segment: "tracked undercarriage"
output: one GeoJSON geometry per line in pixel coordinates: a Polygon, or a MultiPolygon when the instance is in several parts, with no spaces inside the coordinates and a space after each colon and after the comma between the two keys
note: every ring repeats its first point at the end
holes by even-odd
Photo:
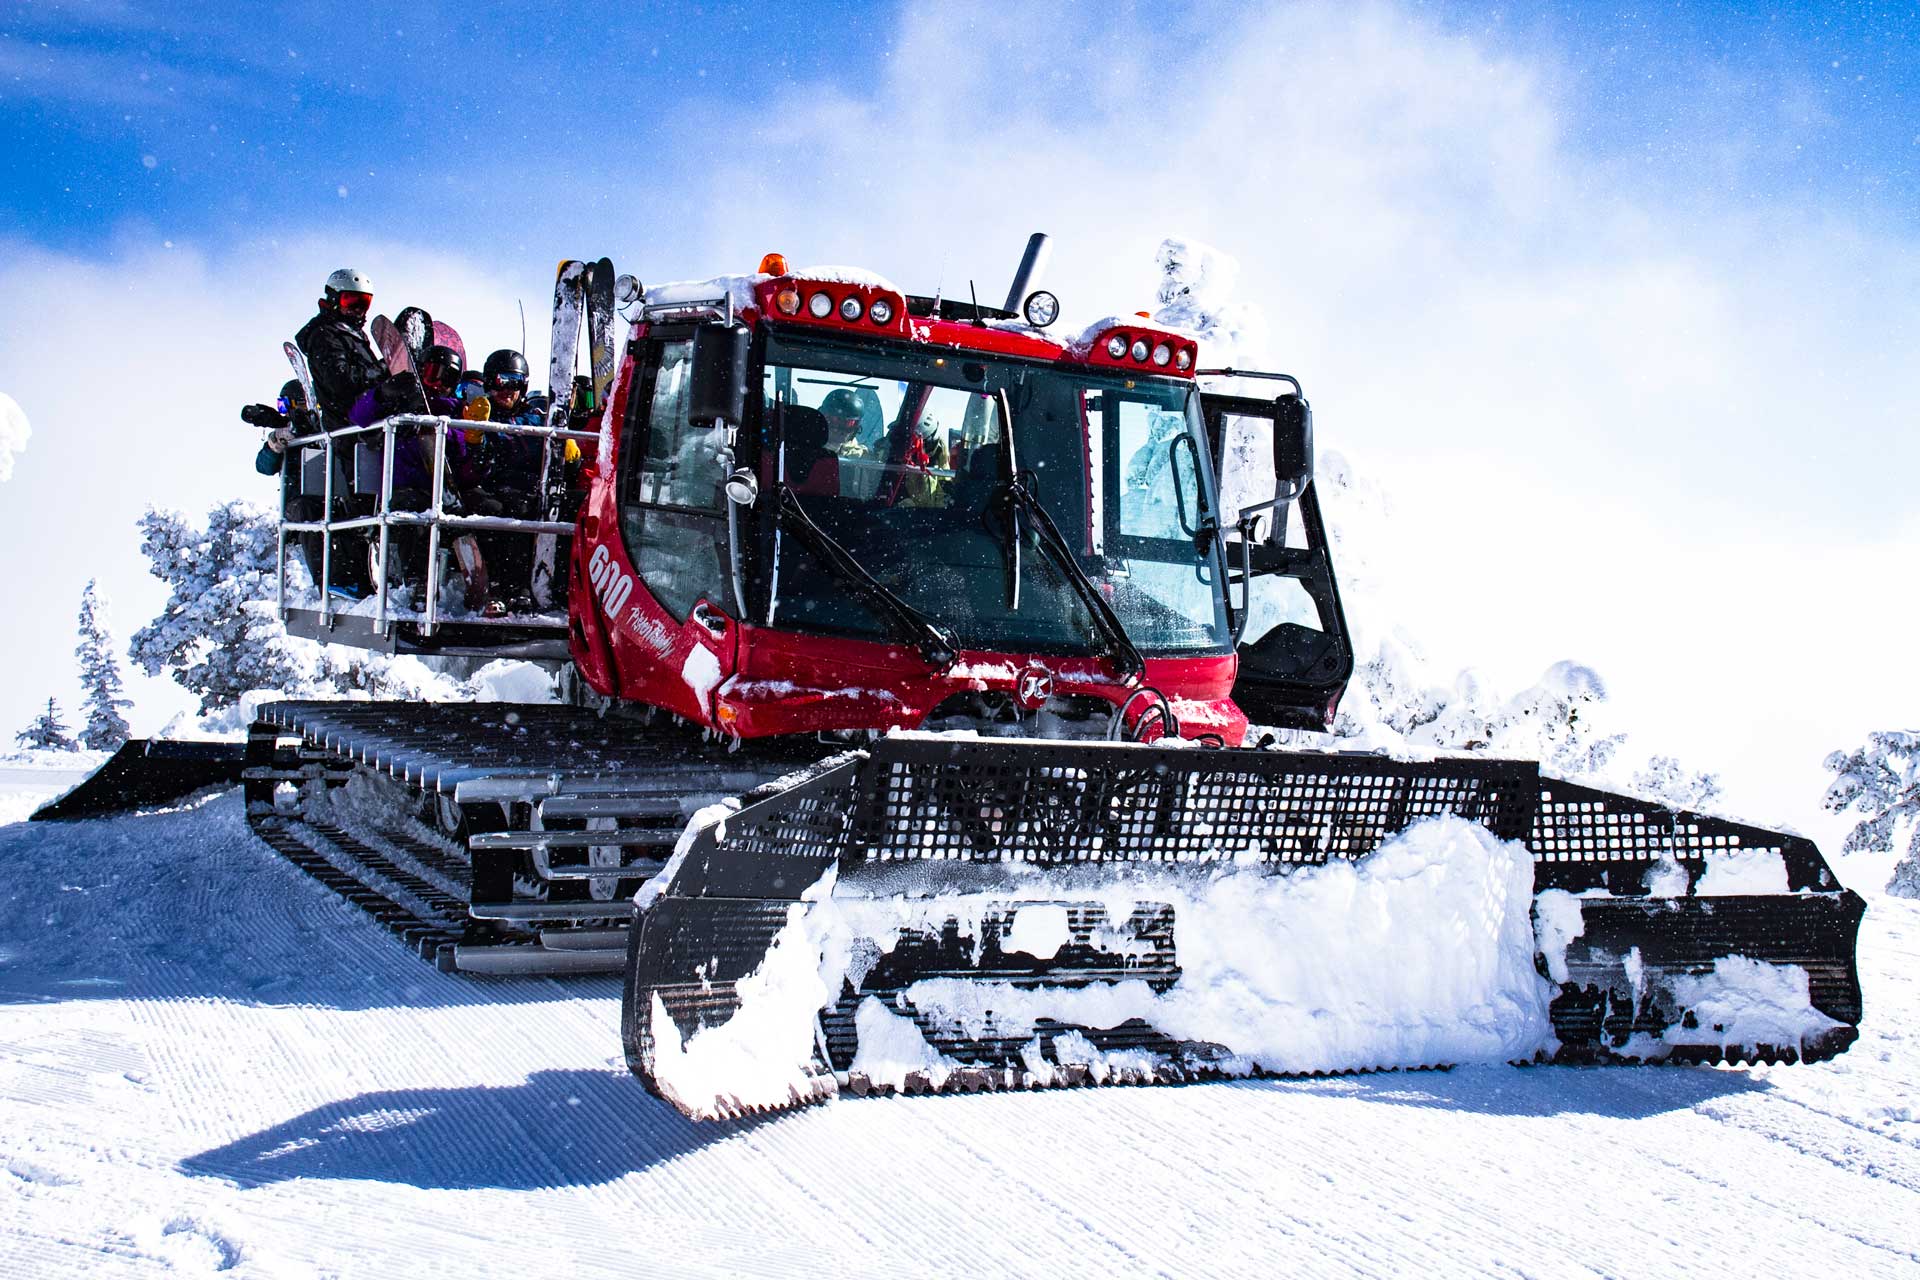
{"type": "Polygon", "coordinates": [[[692,815],[706,805],[760,785],[810,758],[792,744],[737,753],[681,732],[638,733],[633,722],[567,706],[500,704],[400,704],[290,701],[265,705],[249,737],[245,775],[249,822],[264,841],[374,917],[441,969],[496,974],[618,971],[624,964],[631,896],[661,866],[692,815]]]}
{"type": "Polygon", "coordinates": [[[1563,1061],[1771,1062],[1823,1060],[1851,1044],[1861,1009],[1852,945],[1864,903],[1837,883],[1810,841],[1544,778],[1525,763],[897,735],[821,761],[819,743],[738,751],[564,706],[283,703],[266,706],[248,744],[249,819],[263,840],[444,969],[491,974],[627,971],[624,1037],[634,1073],[692,1115],[738,1115],[848,1093],[1130,1083],[1438,1064],[1458,1056],[1332,1062],[1249,1051],[1232,1036],[1183,1036],[1173,1015],[1191,974],[1209,886],[1246,881],[1286,891],[1291,876],[1368,856],[1421,820],[1454,814],[1528,850],[1532,866],[1519,889],[1531,963],[1550,988],[1551,1041],[1521,1056],[1563,1061]],[[799,968],[839,982],[801,1012],[779,1087],[732,1088],[706,1066],[691,1094],[673,1063],[748,1029],[760,1061],[781,1056],[742,1008],[798,954],[799,968]],[[1783,882],[1736,893],[1713,881],[1732,863],[1770,868],[1783,882]],[[1786,1008],[1740,1006],[1747,971],[1790,988],[1786,1008]],[[876,1059],[872,1045],[904,1043],[911,1053],[876,1059]]]}

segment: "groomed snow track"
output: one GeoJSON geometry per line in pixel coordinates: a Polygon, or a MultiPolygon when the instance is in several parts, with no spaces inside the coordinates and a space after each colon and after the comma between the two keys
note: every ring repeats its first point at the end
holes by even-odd
{"type": "Polygon", "coordinates": [[[288,702],[264,705],[250,733],[244,775],[249,822],[264,842],[390,929],[403,943],[443,969],[496,974],[618,971],[624,967],[631,896],[659,868],[693,813],[706,804],[751,790],[795,766],[792,746],[736,754],[676,728],[662,730],[564,705],[288,702]]]}

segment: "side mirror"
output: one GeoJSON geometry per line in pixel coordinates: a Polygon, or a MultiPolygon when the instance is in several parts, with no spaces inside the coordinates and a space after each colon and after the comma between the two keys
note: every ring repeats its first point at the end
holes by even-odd
{"type": "Polygon", "coordinates": [[[1313,476],[1313,439],[1310,403],[1296,393],[1279,396],[1275,404],[1274,431],[1274,456],[1277,497],[1283,500],[1297,499],[1313,476]]]}
{"type": "Polygon", "coordinates": [[[745,409],[749,332],[746,328],[714,323],[699,325],[694,332],[688,415],[690,424],[709,427],[721,419],[736,426],[741,422],[745,409]]]}

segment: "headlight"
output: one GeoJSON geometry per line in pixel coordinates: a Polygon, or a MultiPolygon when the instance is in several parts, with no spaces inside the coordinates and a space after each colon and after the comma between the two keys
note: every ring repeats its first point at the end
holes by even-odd
{"type": "Polygon", "coordinates": [[[1183,371],[1189,369],[1192,364],[1192,355],[1188,350],[1182,349],[1177,354],[1175,361],[1176,367],[1183,371]]]}
{"type": "Polygon", "coordinates": [[[1154,347],[1152,354],[1152,362],[1158,366],[1166,366],[1171,358],[1171,348],[1165,342],[1154,347]]]}
{"type": "Polygon", "coordinates": [[[824,292],[817,292],[809,297],[808,306],[810,313],[817,318],[827,318],[833,310],[833,302],[829,295],[824,292]]]}
{"type": "Polygon", "coordinates": [[[850,322],[859,320],[863,312],[863,304],[857,296],[849,296],[842,301],[839,307],[839,313],[842,319],[850,322]]]}
{"type": "Polygon", "coordinates": [[[776,308],[783,315],[794,316],[799,313],[801,302],[799,291],[789,285],[777,291],[774,300],[776,308]]]}
{"type": "Polygon", "coordinates": [[[1115,359],[1123,358],[1127,351],[1127,342],[1125,336],[1120,334],[1115,334],[1106,342],[1106,350],[1108,355],[1115,359]]]}
{"type": "Polygon", "coordinates": [[[1148,358],[1149,350],[1148,343],[1143,337],[1133,342],[1130,353],[1133,360],[1138,361],[1144,361],[1148,358]]]}
{"type": "Polygon", "coordinates": [[[882,298],[873,300],[868,309],[868,317],[876,324],[885,325],[890,323],[894,315],[894,309],[892,303],[886,299],[882,298]]]}
{"type": "Polygon", "coordinates": [[[1036,291],[1028,296],[1023,306],[1023,313],[1027,323],[1037,328],[1045,328],[1057,319],[1059,312],[1059,303],[1056,296],[1046,291],[1036,291]]]}

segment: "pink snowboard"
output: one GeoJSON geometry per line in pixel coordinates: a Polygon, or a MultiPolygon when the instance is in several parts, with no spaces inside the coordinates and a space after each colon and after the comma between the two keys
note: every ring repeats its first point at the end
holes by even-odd
{"type": "Polygon", "coordinates": [[[466,355],[463,342],[457,331],[441,321],[435,320],[432,324],[432,340],[434,344],[447,346],[459,353],[463,370],[466,366],[466,355]]]}

